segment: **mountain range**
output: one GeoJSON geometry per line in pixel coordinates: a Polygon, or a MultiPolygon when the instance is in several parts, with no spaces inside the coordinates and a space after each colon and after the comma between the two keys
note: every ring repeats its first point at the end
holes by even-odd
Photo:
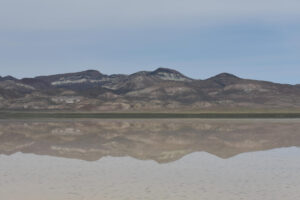
{"type": "Polygon", "coordinates": [[[142,71],[128,75],[121,74],[107,75],[101,73],[95,70],[89,70],[81,72],[18,79],[11,76],[0,77],[0,110],[13,110],[62,111],[112,112],[191,112],[214,111],[294,111],[300,110],[300,85],[281,84],[263,81],[244,79],[228,73],[222,73],[213,77],[203,80],[190,78],[175,70],[164,68],[159,68],[153,71],[142,71]]]}

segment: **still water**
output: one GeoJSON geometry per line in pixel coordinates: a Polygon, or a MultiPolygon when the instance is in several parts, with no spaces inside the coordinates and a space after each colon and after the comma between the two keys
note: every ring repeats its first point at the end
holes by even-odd
{"type": "Polygon", "coordinates": [[[270,119],[231,120],[177,119],[132,120],[52,120],[28,120],[20,121],[4,120],[0,121],[0,199],[7,200],[136,200],[144,199],[155,200],[161,199],[179,200],[214,200],[218,199],[227,200],[291,200],[300,199],[300,119],[268,120],[270,119]]]}

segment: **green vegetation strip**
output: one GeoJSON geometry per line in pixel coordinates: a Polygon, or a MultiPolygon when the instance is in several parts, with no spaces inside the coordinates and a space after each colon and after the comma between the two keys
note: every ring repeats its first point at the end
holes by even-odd
{"type": "Polygon", "coordinates": [[[242,118],[300,118],[300,113],[201,113],[197,114],[193,113],[37,113],[39,112],[33,113],[28,113],[24,112],[20,113],[0,112],[0,119],[20,119],[33,118],[37,119],[42,118],[98,118],[103,119],[134,118],[136,119],[141,118],[145,119],[150,118],[148,119],[157,118],[233,118],[237,119],[242,118]]]}

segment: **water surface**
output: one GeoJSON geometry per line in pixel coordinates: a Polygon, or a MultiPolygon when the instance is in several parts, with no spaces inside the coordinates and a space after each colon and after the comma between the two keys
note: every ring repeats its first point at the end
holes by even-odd
{"type": "Polygon", "coordinates": [[[209,200],[222,199],[228,200],[243,199],[259,200],[300,199],[300,120],[296,119],[258,120],[212,120],[198,119],[112,120],[49,120],[0,120],[0,199],[11,200],[51,200],[80,199],[84,200],[159,199],[190,199],[194,200],[205,199],[209,200]]]}

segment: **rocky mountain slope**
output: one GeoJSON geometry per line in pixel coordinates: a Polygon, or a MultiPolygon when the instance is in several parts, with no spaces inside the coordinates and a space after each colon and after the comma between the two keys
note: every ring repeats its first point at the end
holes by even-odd
{"type": "Polygon", "coordinates": [[[32,78],[17,79],[10,76],[4,77],[0,77],[0,110],[47,110],[105,112],[148,111],[171,112],[186,111],[184,112],[215,111],[262,110],[285,111],[291,111],[300,110],[300,89],[299,85],[280,84],[269,82],[244,79],[235,76],[231,74],[223,73],[205,80],[200,80],[192,79],[172,69],[160,68],[154,71],[143,71],[128,75],[118,74],[110,75],[106,75],[94,70],[90,70],[81,72],[38,77],[32,78]]]}

